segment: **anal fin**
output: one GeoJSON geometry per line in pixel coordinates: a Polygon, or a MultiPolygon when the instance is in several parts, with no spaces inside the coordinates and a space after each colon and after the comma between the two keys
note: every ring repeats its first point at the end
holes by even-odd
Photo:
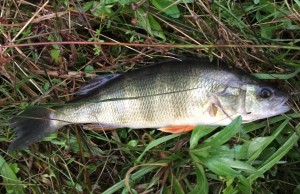
{"type": "Polygon", "coordinates": [[[83,125],[83,127],[85,130],[96,131],[109,131],[117,129],[119,127],[115,127],[110,125],[104,125],[93,123],[89,123],[91,124],[87,124],[83,125]]]}
{"type": "Polygon", "coordinates": [[[194,126],[188,125],[185,125],[181,126],[170,126],[157,129],[164,132],[172,133],[176,134],[177,133],[181,133],[190,131],[194,129],[196,127],[194,126]]]}

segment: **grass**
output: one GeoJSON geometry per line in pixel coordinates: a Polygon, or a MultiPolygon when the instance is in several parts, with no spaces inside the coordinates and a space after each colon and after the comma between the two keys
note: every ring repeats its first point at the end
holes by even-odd
{"type": "Polygon", "coordinates": [[[0,69],[0,127],[1,152],[0,161],[0,193],[7,193],[179,193],[300,193],[300,154],[298,146],[300,130],[299,117],[300,26],[299,1],[268,1],[264,0],[244,1],[193,1],[187,0],[177,1],[157,0],[131,1],[127,0],[93,1],[42,1],[38,0],[16,1],[2,0],[0,12],[0,38],[1,42],[0,69]],[[219,59],[253,74],[261,79],[270,79],[291,94],[291,104],[293,108],[288,114],[248,124],[241,124],[239,117],[226,127],[216,128],[198,127],[191,133],[176,135],[170,135],[154,130],[137,130],[121,129],[104,133],[84,130],[78,125],[69,126],[45,138],[24,151],[7,153],[7,148],[14,135],[7,122],[9,118],[27,107],[40,104],[49,105],[66,102],[71,99],[76,90],[92,77],[103,74],[123,72],[146,65],[160,58],[170,58],[180,56],[198,56],[219,59]]]}

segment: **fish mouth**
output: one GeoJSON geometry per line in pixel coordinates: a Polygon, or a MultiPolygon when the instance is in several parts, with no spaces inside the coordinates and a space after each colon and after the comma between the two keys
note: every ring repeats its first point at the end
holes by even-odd
{"type": "Polygon", "coordinates": [[[282,105],[279,110],[281,110],[277,113],[279,114],[283,114],[289,111],[291,108],[289,105],[282,105]]]}
{"type": "Polygon", "coordinates": [[[243,115],[243,123],[246,123],[253,122],[253,121],[267,118],[272,117],[274,116],[283,114],[287,112],[292,109],[291,108],[289,104],[288,106],[288,102],[289,98],[287,97],[286,97],[282,99],[281,98],[280,103],[274,103],[274,104],[270,109],[268,112],[263,115],[259,114],[250,114],[243,115]]]}
{"type": "Polygon", "coordinates": [[[288,102],[289,98],[290,97],[286,97],[282,99],[282,101],[279,106],[283,106],[288,102]]]}
{"type": "Polygon", "coordinates": [[[289,111],[291,108],[288,104],[288,102],[289,98],[287,97],[285,97],[285,99],[284,97],[278,105],[274,105],[274,112],[277,112],[277,114],[282,114],[289,111]]]}

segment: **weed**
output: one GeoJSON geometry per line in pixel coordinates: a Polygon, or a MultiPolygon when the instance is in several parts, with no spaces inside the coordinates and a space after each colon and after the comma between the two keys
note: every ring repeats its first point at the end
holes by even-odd
{"type": "Polygon", "coordinates": [[[139,0],[55,1],[42,1],[38,0],[16,1],[2,0],[0,12],[0,49],[0,105],[1,147],[0,168],[1,182],[0,191],[6,193],[185,193],[299,193],[300,183],[300,153],[298,147],[300,130],[299,119],[299,83],[300,55],[299,51],[300,29],[299,1],[268,1],[264,0],[244,1],[139,0]],[[80,125],[69,126],[22,151],[8,153],[7,148],[14,135],[8,124],[8,119],[27,107],[39,104],[49,106],[62,103],[71,99],[75,91],[91,78],[104,73],[120,73],[137,67],[146,65],[156,57],[170,58],[182,56],[203,56],[222,60],[262,79],[271,79],[292,94],[291,99],[293,110],[288,114],[253,123],[242,125],[239,117],[225,128],[197,127],[192,133],[177,135],[167,135],[155,130],[139,130],[121,129],[104,133],[84,130],[80,125]]]}

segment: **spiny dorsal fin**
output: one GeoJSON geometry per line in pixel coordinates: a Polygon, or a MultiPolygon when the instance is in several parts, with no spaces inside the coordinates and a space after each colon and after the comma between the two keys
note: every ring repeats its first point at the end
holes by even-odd
{"type": "Polygon", "coordinates": [[[84,86],[79,89],[80,90],[75,93],[76,96],[84,96],[89,94],[93,91],[97,89],[105,84],[109,81],[121,75],[119,74],[106,74],[108,75],[104,75],[98,76],[92,79],[84,86]]]}

